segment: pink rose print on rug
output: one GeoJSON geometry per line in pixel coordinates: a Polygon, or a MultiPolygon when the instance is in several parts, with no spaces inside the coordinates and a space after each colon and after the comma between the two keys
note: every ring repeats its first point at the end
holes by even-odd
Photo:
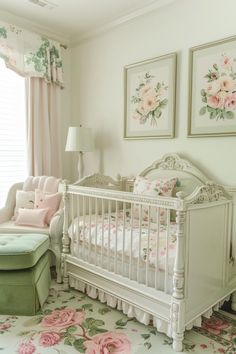
{"type": "Polygon", "coordinates": [[[36,347],[33,343],[32,341],[28,341],[28,342],[21,343],[18,349],[17,353],[20,354],[31,354],[35,353],[36,349],[36,347]]]}
{"type": "Polygon", "coordinates": [[[103,354],[113,353],[120,354],[131,354],[131,343],[127,337],[124,333],[114,332],[109,331],[109,332],[104,333],[102,334],[98,334],[92,337],[90,341],[86,341],[83,343],[86,349],[85,354],[94,354],[98,353],[103,354]]]}
{"type": "Polygon", "coordinates": [[[42,333],[39,341],[40,345],[44,346],[42,347],[47,347],[52,346],[59,343],[61,339],[60,335],[58,333],[54,332],[45,332],[43,333],[42,333]]]}
{"type": "Polygon", "coordinates": [[[79,312],[76,312],[76,310],[67,308],[66,309],[60,310],[54,310],[51,314],[44,317],[42,321],[42,325],[46,327],[51,327],[59,329],[63,329],[73,325],[80,325],[83,321],[85,318],[85,314],[83,311],[79,312]]]}
{"type": "MultiPolygon", "coordinates": [[[[25,335],[28,336],[28,340],[25,339],[18,347],[17,352],[19,354],[36,354],[36,348],[42,348],[46,349],[52,347],[56,349],[58,345],[69,345],[79,352],[89,354],[107,354],[111,353],[124,354],[131,354],[131,343],[126,334],[122,333],[109,331],[104,328],[105,322],[102,320],[91,317],[87,317],[88,313],[93,312],[91,304],[84,304],[80,309],[74,309],[66,307],[57,308],[54,310],[46,310],[46,314],[34,319],[41,326],[37,329],[30,332],[25,331],[25,335]]],[[[26,322],[26,328],[28,325],[27,320],[26,322]]]]}
{"type": "Polygon", "coordinates": [[[213,317],[209,319],[204,319],[202,326],[202,328],[207,330],[209,332],[215,335],[220,335],[222,331],[226,329],[230,326],[229,323],[226,322],[221,319],[213,317]]]}

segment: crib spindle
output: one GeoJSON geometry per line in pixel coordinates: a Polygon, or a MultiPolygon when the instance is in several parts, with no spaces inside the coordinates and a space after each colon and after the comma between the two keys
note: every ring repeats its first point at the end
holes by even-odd
{"type": "Polygon", "coordinates": [[[107,263],[108,261],[107,268],[109,271],[110,269],[110,252],[111,230],[111,202],[112,201],[108,200],[108,248],[107,255],[108,253],[108,258],[107,263]]]}
{"type": "Polygon", "coordinates": [[[103,257],[104,253],[104,199],[101,200],[102,206],[102,230],[101,245],[101,266],[103,269],[104,259],[103,257]]]}
{"type": "Polygon", "coordinates": [[[159,247],[160,229],[160,209],[158,206],[157,211],[157,226],[156,243],[155,261],[155,289],[158,289],[158,277],[159,273],[158,269],[159,265],[159,247]]]}
{"type": "Polygon", "coordinates": [[[83,223],[82,234],[83,244],[83,248],[82,259],[85,260],[86,260],[85,253],[85,225],[86,209],[86,197],[84,196],[82,197],[83,205],[83,223]]]}
{"type": "Polygon", "coordinates": [[[115,251],[114,268],[114,273],[117,273],[117,245],[118,239],[117,241],[118,235],[118,202],[116,201],[115,205],[116,215],[115,220],[116,218],[115,227],[115,251]]]}
{"type": "MultiPolygon", "coordinates": [[[[69,250],[70,240],[68,232],[69,220],[69,194],[67,193],[67,189],[68,187],[66,183],[66,181],[64,181],[63,186],[63,201],[64,205],[63,209],[64,213],[63,230],[62,245],[62,252],[66,254],[67,253],[69,253],[69,250]]],[[[62,267],[64,267],[64,262],[62,262],[62,267]]]]}
{"type": "Polygon", "coordinates": [[[148,276],[149,272],[150,256],[150,206],[148,206],[148,222],[147,239],[147,243],[146,260],[146,267],[145,282],[146,286],[149,286],[148,276]]]}
{"type": "Polygon", "coordinates": [[[167,209],[166,214],[167,219],[166,222],[167,222],[166,227],[166,248],[165,265],[165,279],[164,290],[166,294],[168,291],[168,280],[169,268],[168,270],[169,264],[169,242],[170,224],[170,211],[171,210],[167,209]]]}
{"type": "Polygon", "coordinates": [[[141,240],[142,234],[142,206],[140,203],[139,208],[139,234],[138,247],[138,251],[137,268],[137,282],[141,281],[140,280],[140,271],[141,255],[141,250],[142,238],[141,240]]]}
{"type": "Polygon", "coordinates": [[[122,236],[123,240],[122,245],[122,275],[125,276],[125,271],[124,267],[125,265],[124,261],[125,255],[125,237],[126,221],[126,204],[127,203],[123,202],[123,232],[122,236]]]}
{"type": "Polygon", "coordinates": [[[132,277],[132,266],[133,250],[133,235],[134,219],[134,214],[133,216],[134,212],[133,203],[131,203],[131,227],[130,244],[130,248],[129,265],[129,278],[131,281],[132,277]]]}
{"type": "Polygon", "coordinates": [[[92,244],[91,235],[91,231],[92,227],[91,226],[92,222],[91,224],[92,210],[92,202],[91,197],[88,198],[89,210],[89,223],[88,221],[89,225],[89,241],[88,256],[88,260],[91,264],[91,242],[92,244]]]}
{"type": "Polygon", "coordinates": [[[79,254],[80,248],[80,198],[78,195],[76,201],[77,201],[76,205],[77,213],[77,217],[76,234],[76,238],[77,242],[76,247],[76,255],[77,253],[79,256],[80,252],[79,254]]]}
{"type": "Polygon", "coordinates": [[[98,200],[99,199],[95,198],[95,259],[94,261],[96,266],[97,264],[97,233],[98,229],[97,231],[98,217],[98,200]]]}
{"type": "Polygon", "coordinates": [[[71,242],[70,246],[72,255],[74,255],[74,244],[75,238],[74,221],[74,202],[73,204],[74,199],[74,195],[71,195],[70,202],[70,209],[69,216],[70,220],[72,220],[71,224],[72,232],[71,238],[71,242]]]}

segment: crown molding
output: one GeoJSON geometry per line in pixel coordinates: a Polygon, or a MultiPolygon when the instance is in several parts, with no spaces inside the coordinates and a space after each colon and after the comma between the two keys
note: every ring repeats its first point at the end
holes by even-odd
{"type": "Polygon", "coordinates": [[[23,28],[26,30],[37,33],[39,35],[47,37],[59,42],[65,45],[69,46],[70,42],[69,37],[64,36],[62,33],[56,32],[51,31],[49,28],[40,26],[39,25],[35,25],[35,23],[28,20],[22,17],[19,17],[12,14],[8,12],[0,10],[0,19],[1,21],[11,23],[15,25],[23,28]]]}
{"type": "Polygon", "coordinates": [[[83,33],[74,35],[70,37],[70,47],[74,47],[94,37],[101,35],[106,32],[127,22],[134,20],[134,19],[154,11],[160,8],[168,5],[172,3],[178,1],[176,0],[155,0],[153,3],[137,10],[129,14],[114,20],[114,21],[109,22],[102,26],[96,28],[90,31],[84,32],[83,33]]]}
{"type": "Polygon", "coordinates": [[[100,35],[104,34],[104,33],[144,15],[157,10],[162,7],[166,6],[178,0],[154,0],[151,4],[134,11],[129,14],[109,22],[101,26],[96,27],[92,30],[79,33],[72,35],[66,35],[62,33],[57,31],[52,31],[49,27],[41,26],[21,16],[20,17],[6,11],[0,10],[0,20],[10,23],[23,28],[26,30],[37,33],[38,35],[45,36],[52,39],[57,41],[65,45],[69,48],[73,48],[80,44],[100,35]]]}

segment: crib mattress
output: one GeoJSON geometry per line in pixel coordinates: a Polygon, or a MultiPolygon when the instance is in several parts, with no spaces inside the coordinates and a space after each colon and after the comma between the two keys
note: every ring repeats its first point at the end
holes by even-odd
{"type": "Polygon", "coordinates": [[[168,264],[168,273],[172,273],[174,264],[176,249],[176,241],[177,223],[171,222],[168,226],[160,223],[159,228],[156,223],[149,223],[143,220],[140,224],[138,219],[131,220],[130,211],[126,211],[124,216],[123,212],[119,212],[117,219],[115,213],[100,215],[83,216],[79,218],[74,218],[69,228],[69,236],[74,239],[72,243],[74,255],[80,256],[78,253],[80,249],[96,252],[99,256],[103,255],[109,257],[117,257],[118,260],[124,259],[123,253],[127,262],[131,256],[136,262],[140,254],[139,261],[143,262],[142,266],[145,267],[147,259],[150,267],[156,267],[160,270],[165,270],[168,264]]]}

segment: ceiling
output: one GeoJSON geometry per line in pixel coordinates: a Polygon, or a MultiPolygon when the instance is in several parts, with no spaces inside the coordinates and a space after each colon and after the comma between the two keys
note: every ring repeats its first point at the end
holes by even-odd
{"type": "Polygon", "coordinates": [[[24,20],[53,33],[58,37],[73,40],[87,37],[95,32],[118,24],[151,11],[171,2],[175,0],[0,0],[0,11],[22,18],[24,20]]]}

